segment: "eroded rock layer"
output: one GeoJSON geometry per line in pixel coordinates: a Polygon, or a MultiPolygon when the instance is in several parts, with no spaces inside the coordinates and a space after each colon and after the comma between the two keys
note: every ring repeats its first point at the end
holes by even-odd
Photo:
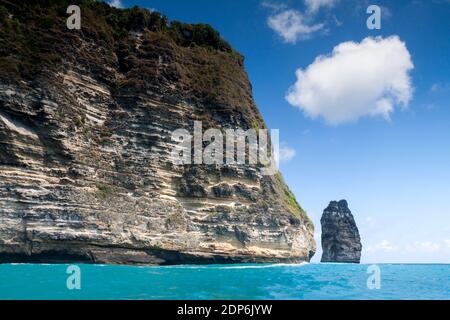
{"type": "Polygon", "coordinates": [[[264,123],[253,101],[251,87],[243,67],[243,59],[208,26],[168,23],[166,17],[140,9],[119,10],[94,1],[81,1],[82,30],[68,30],[66,25],[65,1],[46,1],[36,6],[0,0],[0,65],[2,69],[0,76],[0,262],[56,262],[79,261],[98,263],[157,264],[254,262],[293,262],[308,261],[315,251],[312,224],[279,175],[263,176],[258,165],[173,165],[170,156],[174,143],[171,138],[172,130],[184,128],[193,133],[194,121],[202,121],[204,128],[234,129],[265,128],[264,123]]]}

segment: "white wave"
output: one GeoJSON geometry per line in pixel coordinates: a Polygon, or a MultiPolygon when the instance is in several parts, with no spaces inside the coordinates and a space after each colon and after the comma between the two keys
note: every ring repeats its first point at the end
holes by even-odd
{"type": "Polygon", "coordinates": [[[266,268],[289,267],[297,267],[306,265],[310,264],[307,262],[301,262],[303,263],[293,264],[284,263],[276,264],[263,264],[257,265],[253,264],[245,265],[184,265],[168,266],[164,266],[161,268],[179,269],[261,269],[266,268]]]}
{"type": "Polygon", "coordinates": [[[278,264],[260,265],[246,265],[230,266],[226,266],[220,267],[217,269],[258,269],[267,268],[286,267],[297,267],[307,265],[310,263],[304,262],[302,263],[296,264],[292,264],[282,263],[278,264]]]}

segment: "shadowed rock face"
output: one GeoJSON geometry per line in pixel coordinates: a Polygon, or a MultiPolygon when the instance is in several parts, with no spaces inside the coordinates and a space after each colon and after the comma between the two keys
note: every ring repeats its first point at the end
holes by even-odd
{"type": "Polygon", "coordinates": [[[347,201],[343,200],[338,202],[333,200],[329,205],[325,210],[321,219],[322,231],[322,244],[323,252],[321,262],[357,263],[361,262],[360,261],[362,247],[359,232],[352,214],[348,207],[347,201]]]}
{"type": "Polygon", "coordinates": [[[23,10],[23,1],[0,1],[0,48],[0,262],[68,262],[77,261],[97,263],[154,264],[254,262],[308,262],[315,250],[312,224],[279,175],[263,176],[258,165],[208,165],[174,166],[170,157],[174,143],[170,135],[175,128],[193,131],[194,121],[202,121],[204,128],[234,129],[265,128],[264,122],[253,100],[251,87],[243,66],[243,59],[208,27],[177,24],[167,25],[165,18],[141,9],[118,10],[96,1],[82,1],[82,31],[66,29],[66,8],[56,1],[57,7],[49,7],[53,0],[34,8],[32,2],[23,10]],[[22,37],[16,37],[13,30],[20,30],[22,37]]]}

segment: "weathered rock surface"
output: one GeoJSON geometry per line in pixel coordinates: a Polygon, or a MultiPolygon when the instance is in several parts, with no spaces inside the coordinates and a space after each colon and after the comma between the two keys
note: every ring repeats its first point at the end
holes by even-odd
{"type": "Polygon", "coordinates": [[[65,7],[60,5],[53,7],[47,1],[34,11],[32,3],[25,7],[20,2],[0,1],[0,262],[56,262],[79,261],[99,263],[154,264],[255,262],[293,262],[308,261],[314,253],[313,226],[279,175],[263,176],[258,165],[174,166],[169,157],[174,144],[170,136],[174,129],[185,128],[191,133],[194,121],[202,121],[205,128],[264,128],[264,123],[252,98],[251,86],[243,67],[243,58],[207,27],[178,24],[169,25],[164,17],[141,9],[119,10],[94,1],[82,3],[82,30],[67,30],[65,7]],[[199,40],[196,34],[198,27],[208,35],[199,40]]]}
{"type": "Polygon", "coordinates": [[[321,262],[355,263],[359,263],[360,261],[362,247],[359,232],[352,214],[348,207],[347,200],[342,200],[338,202],[333,200],[329,205],[325,210],[321,219],[322,231],[322,246],[323,252],[321,262]]]}

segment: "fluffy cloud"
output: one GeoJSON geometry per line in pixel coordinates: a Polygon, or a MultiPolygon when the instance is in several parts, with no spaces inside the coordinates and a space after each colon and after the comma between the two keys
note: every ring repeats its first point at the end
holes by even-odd
{"type": "Polygon", "coordinates": [[[295,157],[296,153],[295,149],[292,148],[285,144],[281,144],[279,151],[279,156],[280,162],[287,162],[291,160],[295,157]]]}
{"type": "Polygon", "coordinates": [[[322,7],[326,7],[330,8],[334,6],[339,0],[305,0],[305,4],[309,12],[316,12],[322,7]]]}
{"type": "Polygon", "coordinates": [[[269,15],[268,22],[269,27],[275,31],[283,38],[285,42],[290,43],[296,43],[300,39],[306,39],[310,38],[312,34],[322,29],[324,24],[318,24],[310,25],[306,22],[307,18],[298,11],[290,9],[270,16],[269,15]]]}
{"type": "Polygon", "coordinates": [[[327,23],[315,23],[316,13],[323,7],[331,8],[340,0],[304,0],[305,5],[305,9],[303,13],[293,9],[289,9],[285,3],[276,3],[266,0],[261,2],[262,6],[271,10],[272,12],[267,21],[270,28],[271,28],[281,36],[285,42],[294,44],[299,40],[305,40],[310,38],[319,31],[326,30],[325,25],[327,23]]]}
{"type": "Polygon", "coordinates": [[[121,0],[112,0],[109,2],[110,6],[112,6],[118,8],[123,8],[123,4],[122,4],[121,0]]]}
{"type": "Polygon", "coordinates": [[[361,43],[349,42],[342,43],[335,47],[330,55],[317,57],[314,62],[304,70],[298,69],[296,73],[297,81],[289,90],[285,99],[292,105],[300,108],[311,118],[323,117],[327,123],[336,124],[354,121],[365,116],[382,116],[388,120],[396,105],[406,107],[412,98],[413,90],[409,73],[414,68],[410,54],[404,42],[400,40],[398,36],[392,36],[387,38],[375,37],[377,38],[367,37],[361,43]]]}

